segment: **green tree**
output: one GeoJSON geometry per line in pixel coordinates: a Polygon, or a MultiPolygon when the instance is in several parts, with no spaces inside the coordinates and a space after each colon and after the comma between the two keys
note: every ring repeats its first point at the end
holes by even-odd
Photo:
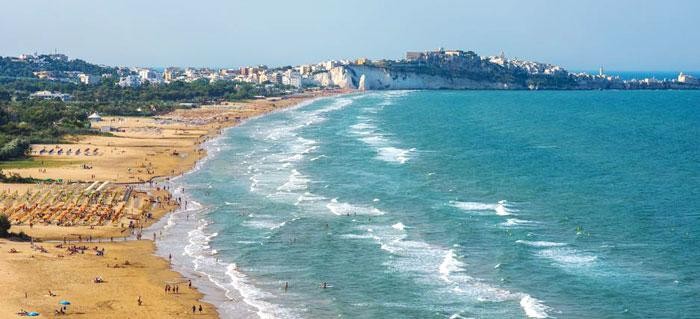
{"type": "Polygon", "coordinates": [[[0,214],[0,237],[8,237],[9,233],[9,228],[10,230],[11,224],[9,218],[4,214],[0,214]]]}

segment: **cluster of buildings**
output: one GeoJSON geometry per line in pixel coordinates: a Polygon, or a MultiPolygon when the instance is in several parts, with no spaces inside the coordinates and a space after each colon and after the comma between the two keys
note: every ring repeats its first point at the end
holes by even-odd
{"type": "Polygon", "coordinates": [[[31,94],[30,93],[30,98],[34,99],[53,100],[60,100],[65,102],[71,100],[72,98],[73,97],[69,94],[57,92],[53,92],[44,90],[45,91],[38,91],[31,94]]]}
{"type": "Polygon", "coordinates": [[[682,72],[681,71],[676,80],[677,82],[682,83],[695,85],[699,85],[700,83],[700,79],[694,77],[690,75],[685,74],[682,72]]]}
{"type": "Polygon", "coordinates": [[[415,52],[407,52],[405,59],[400,62],[417,65],[426,64],[449,66],[459,63],[467,64],[471,61],[487,61],[493,64],[499,65],[507,69],[516,69],[524,71],[530,75],[548,75],[566,77],[571,77],[585,89],[585,86],[627,89],[654,88],[680,88],[700,85],[700,80],[682,72],[674,79],[664,79],[648,78],[624,80],[618,76],[605,74],[601,66],[598,74],[582,73],[569,73],[566,69],[556,65],[518,59],[508,59],[502,51],[500,55],[480,57],[471,51],[453,50],[446,50],[441,48],[433,51],[415,52]]]}
{"type": "Polygon", "coordinates": [[[487,56],[481,57],[472,51],[454,50],[448,50],[441,48],[436,50],[420,52],[412,51],[407,52],[404,62],[418,64],[422,63],[429,64],[443,64],[468,61],[473,61],[477,62],[486,60],[491,63],[496,64],[508,69],[513,69],[518,68],[523,70],[529,74],[545,74],[550,75],[561,74],[565,74],[567,71],[561,67],[556,65],[516,59],[508,59],[502,51],[500,55],[492,56],[487,56]]]}
{"type": "Polygon", "coordinates": [[[534,74],[555,75],[559,74],[562,75],[567,74],[567,71],[563,68],[559,66],[551,64],[537,62],[518,59],[507,59],[503,51],[501,54],[497,56],[493,56],[485,57],[483,59],[502,66],[508,68],[517,68],[521,69],[525,71],[529,74],[534,74]]]}
{"type": "Polygon", "coordinates": [[[238,68],[224,68],[220,69],[167,67],[161,71],[151,68],[132,68],[130,74],[121,76],[117,85],[124,87],[136,87],[148,83],[153,84],[170,83],[177,81],[190,82],[204,79],[211,82],[220,81],[232,81],[249,83],[261,85],[283,85],[298,88],[306,86],[313,86],[323,84],[317,79],[316,75],[327,72],[336,67],[351,64],[351,61],[338,61],[332,60],[314,64],[306,64],[293,67],[271,68],[264,65],[256,66],[246,66],[238,68]]]}
{"type": "MultiPolygon", "coordinates": [[[[103,77],[111,77],[111,74],[102,74],[98,75],[92,74],[88,74],[78,71],[65,71],[44,70],[33,72],[33,75],[39,79],[87,84],[88,85],[92,85],[100,83],[103,77]]],[[[50,63],[63,62],[70,62],[68,55],[56,53],[52,54],[35,54],[21,54],[14,60],[31,63],[38,66],[40,68],[45,67],[50,70],[50,63]]]]}

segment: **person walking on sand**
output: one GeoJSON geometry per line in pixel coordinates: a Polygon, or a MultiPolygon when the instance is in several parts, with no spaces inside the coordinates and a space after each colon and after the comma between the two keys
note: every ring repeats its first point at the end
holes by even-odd
{"type": "Polygon", "coordinates": [[[195,314],[196,312],[196,307],[194,304],[192,307],[192,313],[195,314]]]}
{"type": "Polygon", "coordinates": [[[200,315],[203,311],[202,305],[200,304],[198,308],[198,309],[200,313],[200,315]]]}
{"type": "Polygon", "coordinates": [[[137,302],[139,306],[141,306],[143,302],[141,298],[141,296],[138,296],[137,302]]]}

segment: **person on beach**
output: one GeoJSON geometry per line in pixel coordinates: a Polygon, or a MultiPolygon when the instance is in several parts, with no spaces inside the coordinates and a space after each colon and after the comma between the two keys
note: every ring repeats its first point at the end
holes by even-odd
{"type": "Polygon", "coordinates": [[[200,315],[203,311],[202,305],[200,304],[198,308],[198,309],[200,313],[200,315]]]}
{"type": "Polygon", "coordinates": [[[143,302],[141,298],[141,296],[138,296],[137,302],[139,307],[140,306],[141,306],[143,302]]]}
{"type": "Polygon", "coordinates": [[[195,314],[196,312],[196,307],[194,304],[192,307],[192,313],[195,314]]]}
{"type": "Polygon", "coordinates": [[[192,289],[190,288],[192,288],[192,284],[191,280],[188,280],[188,288],[192,289]]]}
{"type": "Polygon", "coordinates": [[[284,289],[285,293],[288,289],[288,282],[285,282],[284,289]]]}

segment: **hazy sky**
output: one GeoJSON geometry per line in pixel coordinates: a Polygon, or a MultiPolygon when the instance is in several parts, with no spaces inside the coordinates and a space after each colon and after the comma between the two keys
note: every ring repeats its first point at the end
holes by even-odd
{"type": "Polygon", "coordinates": [[[481,55],[493,55],[503,50],[508,56],[558,64],[572,70],[595,69],[601,65],[610,70],[700,70],[700,0],[635,1],[629,0],[549,0],[501,0],[497,1],[417,0],[392,1],[372,0],[314,0],[218,0],[166,1],[144,0],[17,0],[3,1],[0,13],[0,56],[32,52],[51,52],[55,49],[70,56],[111,65],[142,66],[195,66],[230,67],[252,64],[284,65],[314,62],[329,59],[365,57],[374,58],[401,58],[406,50],[426,50],[441,47],[473,50],[481,55]]]}

